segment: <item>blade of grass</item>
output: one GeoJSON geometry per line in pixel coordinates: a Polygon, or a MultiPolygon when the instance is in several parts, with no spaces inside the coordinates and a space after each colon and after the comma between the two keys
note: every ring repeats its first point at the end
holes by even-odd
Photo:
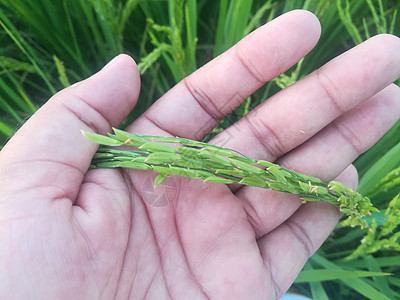
{"type": "Polygon", "coordinates": [[[229,47],[233,45],[237,42],[244,36],[248,20],[251,14],[251,9],[253,2],[252,0],[233,0],[229,10],[228,9],[228,14],[229,24],[226,24],[227,27],[226,44],[229,47]]]}
{"type": "Polygon", "coordinates": [[[227,16],[228,4],[228,0],[220,0],[219,11],[219,12],[216,35],[215,41],[214,52],[214,57],[215,57],[222,53],[225,49],[224,43],[224,39],[225,25],[227,16]]]}
{"type": "MultiPolygon", "coordinates": [[[[380,268],[385,267],[400,267],[400,256],[392,256],[388,257],[380,257],[374,258],[375,262],[380,268]]],[[[342,262],[339,261],[338,264],[341,265],[351,268],[361,268],[365,267],[366,263],[363,259],[357,259],[357,260],[342,262]]]]}
{"type": "Polygon", "coordinates": [[[344,5],[342,0],[337,0],[337,6],[340,18],[345,26],[347,30],[350,34],[355,44],[360,44],[363,40],[361,36],[359,28],[355,25],[352,19],[352,15],[350,11],[350,3],[348,0],[344,0],[344,5]]]}
{"type": "Polygon", "coordinates": [[[2,75],[6,73],[9,73],[19,71],[33,73],[37,72],[36,71],[36,69],[30,64],[26,62],[15,59],[11,57],[1,56],[0,57],[0,69],[1,67],[0,75],[2,75]]]}
{"type": "MultiPolygon", "coordinates": [[[[353,278],[341,279],[337,279],[343,284],[347,286],[365,297],[369,299],[378,300],[390,300],[388,297],[379,291],[373,286],[366,281],[360,278],[353,278]]],[[[336,270],[343,270],[342,268],[334,263],[327,260],[318,254],[314,254],[311,258],[311,261],[314,262],[327,269],[336,270]]]]}
{"type": "MultiPolygon", "coordinates": [[[[309,283],[311,291],[312,299],[325,300],[329,300],[328,296],[321,282],[319,281],[311,281],[309,283]]],[[[314,269],[311,263],[309,262],[307,262],[304,267],[303,270],[312,270],[314,269]]],[[[303,272],[304,271],[302,271],[299,275],[303,272]]]]}
{"type": "Polygon", "coordinates": [[[1,97],[0,98],[0,107],[10,114],[17,122],[22,123],[23,121],[23,120],[18,114],[9,104],[6,100],[1,97]]]}
{"type": "Polygon", "coordinates": [[[173,59],[168,59],[167,64],[172,68],[176,68],[173,72],[175,77],[178,82],[186,75],[184,65],[185,58],[185,54],[183,49],[182,34],[183,25],[184,1],[182,0],[171,0],[168,1],[169,25],[171,32],[169,39],[173,48],[171,55],[173,59]]]}
{"type": "Polygon", "coordinates": [[[119,33],[122,38],[122,36],[126,25],[132,13],[138,5],[139,4],[139,0],[128,0],[122,10],[119,23],[119,33]]]}
{"type": "Polygon", "coordinates": [[[96,18],[97,16],[99,26],[105,43],[110,50],[106,52],[113,53],[118,53],[122,52],[122,45],[119,40],[118,31],[118,21],[117,16],[116,9],[113,3],[107,0],[90,0],[91,5],[96,13],[96,18]]]}
{"type": "Polygon", "coordinates": [[[370,9],[375,24],[377,28],[379,33],[387,33],[387,21],[385,17],[382,0],[374,1],[379,3],[378,4],[379,14],[377,11],[375,7],[376,7],[376,3],[374,3],[370,0],[366,1],[370,9]]]}
{"type": "Polygon", "coordinates": [[[389,280],[390,284],[396,286],[394,293],[396,294],[396,298],[392,298],[395,299],[399,299],[400,295],[400,292],[397,291],[400,291],[400,278],[396,277],[393,277],[389,278],[389,280]]]}
{"type": "Polygon", "coordinates": [[[335,242],[331,244],[325,245],[324,249],[328,251],[333,250],[334,252],[338,252],[334,250],[338,247],[345,245],[348,245],[355,241],[359,242],[361,239],[365,234],[365,230],[352,230],[348,231],[339,237],[335,237],[335,242]]]}
{"type": "Polygon", "coordinates": [[[36,55],[33,50],[22,38],[14,26],[5,15],[0,8],[0,25],[14,42],[22,53],[25,55],[34,67],[51,92],[51,93],[55,94],[56,90],[50,82],[47,77],[39,66],[37,62],[39,61],[36,55]]]}
{"type": "Polygon", "coordinates": [[[221,0],[219,12],[217,32],[214,51],[214,56],[216,56],[235,44],[237,42],[244,36],[246,29],[248,21],[251,15],[252,0],[233,0],[231,1],[221,0]]]}
{"type": "Polygon", "coordinates": [[[263,17],[267,11],[273,7],[272,0],[268,0],[264,5],[257,10],[255,14],[247,25],[244,31],[244,35],[246,35],[252,31],[254,29],[260,26],[260,22],[263,17]]]}
{"type": "Polygon", "coordinates": [[[77,61],[83,70],[88,71],[87,69],[87,65],[83,62],[83,56],[81,48],[79,44],[74,26],[74,24],[72,20],[70,9],[68,5],[68,1],[64,0],[63,1],[63,5],[67,21],[68,28],[71,35],[72,43],[72,44],[74,48],[74,53],[77,61]]]}
{"type": "Polygon", "coordinates": [[[0,132],[7,137],[11,136],[14,132],[14,129],[2,121],[0,119],[0,132]]]}
{"type": "Polygon", "coordinates": [[[79,4],[82,12],[83,12],[85,20],[88,26],[89,27],[82,27],[82,32],[85,36],[85,38],[93,41],[90,46],[91,48],[91,53],[95,53],[96,56],[99,56],[96,53],[96,48],[98,47],[97,53],[101,53],[102,54],[107,53],[106,48],[106,44],[96,23],[94,14],[91,6],[91,2],[84,0],[79,0],[79,4]],[[96,47],[93,46],[96,45],[96,47]]]}
{"type": "Polygon", "coordinates": [[[374,272],[362,271],[352,271],[333,269],[314,269],[312,270],[305,270],[301,272],[295,281],[296,283],[315,282],[334,280],[342,279],[342,280],[351,278],[370,277],[383,276],[387,276],[391,273],[374,272]]]}
{"type": "MultiPolygon", "coordinates": [[[[26,105],[23,107],[28,108],[24,111],[29,115],[30,115],[36,112],[37,108],[33,103],[26,93],[21,85],[18,86],[16,83],[14,83],[18,92],[18,93],[21,97],[26,105]]],[[[16,79],[12,77],[11,76],[12,80],[10,81],[14,81],[16,79]]]]}
{"type": "Polygon", "coordinates": [[[3,96],[7,103],[7,109],[11,108],[17,115],[17,113],[14,109],[25,113],[29,115],[35,112],[36,108],[26,95],[24,91],[23,87],[13,75],[7,74],[6,78],[10,80],[8,81],[4,80],[0,77],[0,90],[3,96]]]}
{"type": "MultiPolygon", "coordinates": [[[[359,172],[361,180],[364,175],[377,161],[381,157],[396,145],[400,142],[400,121],[398,121],[376,144],[365,153],[356,160],[354,164],[359,172]]],[[[392,166],[395,167],[395,165],[392,166]]]]}
{"type": "MultiPolygon", "coordinates": [[[[383,277],[377,276],[379,277],[374,277],[374,280],[378,289],[383,293],[389,298],[394,300],[394,296],[392,291],[389,286],[389,281],[387,277],[383,277]]],[[[369,271],[374,272],[382,272],[382,270],[378,264],[373,256],[369,255],[368,255],[364,258],[367,268],[368,266],[369,271]]]]}
{"type": "Polygon", "coordinates": [[[374,188],[385,175],[389,172],[396,167],[400,166],[400,143],[399,143],[391,149],[384,155],[373,165],[372,165],[360,180],[358,189],[360,193],[366,195],[374,189],[374,188]]]}
{"type": "Polygon", "coordinates": [[[189,0],[185,5],[185,10],[186,32],[186,51],[185,55],[186,59],[186,73],[190,73],[194,71],[197,65],[196,60],[196,55],[197,33],[197,0],[189,0]]]}

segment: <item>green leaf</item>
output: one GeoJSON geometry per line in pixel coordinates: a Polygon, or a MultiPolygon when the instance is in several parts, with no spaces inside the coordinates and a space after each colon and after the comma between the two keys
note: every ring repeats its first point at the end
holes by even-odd
{"type": "MultiPolygon", "coordinates": [[[[390,256],[388,257],[379,257],[374,259],[376,264],[380,267],[393,267],[395,266],[400,267],[400,256],[390,256]]],[[[358,260],[348,261],[342,262],[347,266],[353,268],[360,268],[365,267],[365,261],[360,259],[358,260]]]]}
{"type": "MultiPolygon", "coordinates": [[[[325,300],[329,300],[329,299],[325,290],[321,282],[316,281],[314,282],[309,282],[310,287],[312,296],[312,299],[325,300]]],[[[313,268],[312,264],[308,261],[305,265],[303,269],[304,270],[313,270],[313,268]]]]}
{"type": "MultiPolygon", "coordinates": [[[[344,279],[342,278],[338,278],[342,283],[347,286],[356,291],[362,295],[370,299],[383,300],[391,300],[373,286],[369,284],[364,280],[360,278],[348,278],[344,279]]],[[[318,254],[314,254],[311,258],[311,261],[316,263],[327,269],[336,270],[344,270],[339,266],[334,263],[329,261],[318,254]]]]}
{"type": "Polygon", "coordinates": [[[1,131],[4,135],[8,136],[11,136],[14,132],[13,128],[12,128],[6,124],[4,122],[0,121],[0,133],[1,131]]]}
{"type": "Polygon", "coordinates": [[[384,155],[372,166],[368,170],[360,180],[358,191],[362,194],[367,194],[372,191],[373,191],[376,186],[384,176],[394,168],[400,164],[400,143],[399,143],[391,149],[384,155]]]}
{"type": "MultiPolygon", "coordinates": [[[[389,285],[388,278],[386,277],[382,277],[378,276],[380,277],[375,277],[374,280],[378,289],[391,299],[394,299],[394,296],[391,290],[389,285]]],[[[372,255],[367,255],[364,259],[369,270],[369,271],[374,272],[382,272],[381,268],[380,268],[375,259],[372,255]]]]}
{"type": "Polygon", "coordinates": [[[48,76],[46,76],[44,72],[40,67],[38,63],[39,60],[36,53],[28,42],[24,39],[22,37],[17,29],[14,25],[3,12],[4,11],[0,10],[0,25],[7,34],[14,42],[17,47],[22,54],[24,54],[31,63],[45,83],[50,91],[54,94],[56,93],[56,90],[49,80],[48,76]]]}
{"type": "Polygon", "coordinates": [[[352,271],[333,269],[316,269],[312,270],[305,270],[301,272],[295,281],[296,283],[313,282],[317,282],[331,280],[343,279],[352,278],[380,276],[385,276],[392,275],[389,273],[378,272],[358,271],[352,271]]]}

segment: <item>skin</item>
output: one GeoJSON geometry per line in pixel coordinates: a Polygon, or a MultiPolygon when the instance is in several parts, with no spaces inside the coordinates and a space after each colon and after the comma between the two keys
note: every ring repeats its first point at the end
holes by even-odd
{"type": "MultiPolygon", "coordinates": [[[[22,127],[0,152],[0,289],[0,299],[145,299],[277,299],[288,289],[307,260],[320,246],[333,229],[341,215],[336,208],[325,203],[302,203],[296,196],[250,187],[228,186],[172,176],[173,194],[164,206],[149,202],[147,181],[154,174],[148,171],[134,171],[102,169],[87,171],[97,146],[81,137],[80,129],[104,134],[119,125],[134,107],[139,94],[140,82],[136,65],[129,56],[120,55],[95,75],[56,94],[22,127]]],[[[327,180],[337,179],[354,188],[357,184],[357,174],[350,162],[376,142],[400,117],[399,88],[391,83],[400,76],[400,39],[389,35],[381,35],[372,38],[331,61],[313,73],[267,100],[238,122],[217,136],[211,143],[239,150],[250,157],[274,161],[287,167],[327,180]]],[[[230,49],[179,83],[162,97],[128,128],[130,132],[178,136],[200,140],[225,115],[257,89],[293,65],[313,48],[320,36],[320,26],[315,16],[305,11],[293,11],[278,18],[255,31],[230,49]]]]}

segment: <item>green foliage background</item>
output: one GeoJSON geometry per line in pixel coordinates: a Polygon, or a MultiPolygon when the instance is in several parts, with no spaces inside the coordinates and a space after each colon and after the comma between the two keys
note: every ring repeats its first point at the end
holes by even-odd
{"type": "MultiPolygon", "coordinates": [[[[132,121],[179,80],[227,49],[251,31],[284,12],[300,8],[310,10],[318,16],[322,25],[322,36],[316,48],[296,66],[276,79],[266,84],[217,127],[212,133],[220,131],[245,114],[252,107],[321,66],[330,59],[377,33],[392,33],[400,36],[399,0],[286,0],[106,0],[0,0],[0,143],[4,144],[20,125],[57,91],[94,73],[117,54],[124,52],[135,58],[142,74],[142,88],[138,104],[124,124],[132,121]]],[[[318,299],[400,299],[400,238],[399,234],[400,202],[395,196],[399,193],[400,141],[400,123],[398,122],[385,137],[355,162],[360,175],[359,192],[368,196],[381,211],[368,220],[371,225],[370,230],[353,228],[340,224],[318,252],[308,262],[291,290],[318,299]],[[390,276],[378,276],[383,272],[394,274],[390,276]]]]}

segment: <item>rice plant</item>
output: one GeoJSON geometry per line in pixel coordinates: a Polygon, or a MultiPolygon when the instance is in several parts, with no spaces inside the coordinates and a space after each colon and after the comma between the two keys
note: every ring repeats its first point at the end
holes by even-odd
{"type": "MultiPolygon", "coordinates": [[[[366,228],[368,224],[363,218],[378,210],[374,208],[369,199],[338,182],[325,183],[317,178],[293,171],[264,160],[254,160],[234,150],[192,140],[175,137],[155,136],[131,134],[122,130],[114,129],[114,134],[104,136],[83,131],[84,136],[91,141],[104,146],[129,146],[139,148],[139,150],[123,151],[106,148],[102,148],[97,151],[92,162],[92,168],[116,168],[121,167],[142,170],[153,170],[159,174],[155,181],[156,187],[170,175],[177,175],[192,178],[199,178],[205,181],[226,184],[231,184],[235,183],[259,187],[292,194],[299,195],[303,201],[324,201],[340,207],[340,211],[349,216],[344,222],[352,226],[359,225],[366,228]],[[181,145],[175,149],[162,143],[173,143],[181,145]],[[259,168],[255,165],[260,165],[266,169],[259,168]]],[[[394,208],[398,206],[397,196],[394,208]]]]}
{"type": "MultiPolygon", "coordinates": [[[[113,57],[121,52],[129,53],[138,62],[142,76],[142,93],[137,106],[121,128],[133,120],[179,80],[231,46],[252,30],[287,11],[300,8],[309,10],[316,14],[322,24],[322,33],[320,41],[313,51],[296,66],[261,88],[218,125],[207,139],[224,129],[245,115],[249,110],[269,97],[315,70],[333,57],[377,33],[400,33],[399,11],[400,3],[394,0],[320,0],[289,0],[285,1],[267,0],[90,0],[34,1],[6,0],[0,2],[0,138],[3,144],[24,121],[55,92],[94,73],[113,57]]],[[[400,127],[399,121],[377,144],[355,161],[360,176],[359,193],[369,198],[378,211],[373,212],[363,220],[369,224],[369,228],[352,227],[345,221],[341,222],[321,248],[309,261],[293,286],[292,291],[318,299],[358,299],[362,296],[371,299],[400,299],[399,221],[399,205],[400,127]]],[[[233,175],[228,174],[224,178],[229,181],[233,175]]],[[[221,180],[211,176],[210,180],[221,180]]]]}

